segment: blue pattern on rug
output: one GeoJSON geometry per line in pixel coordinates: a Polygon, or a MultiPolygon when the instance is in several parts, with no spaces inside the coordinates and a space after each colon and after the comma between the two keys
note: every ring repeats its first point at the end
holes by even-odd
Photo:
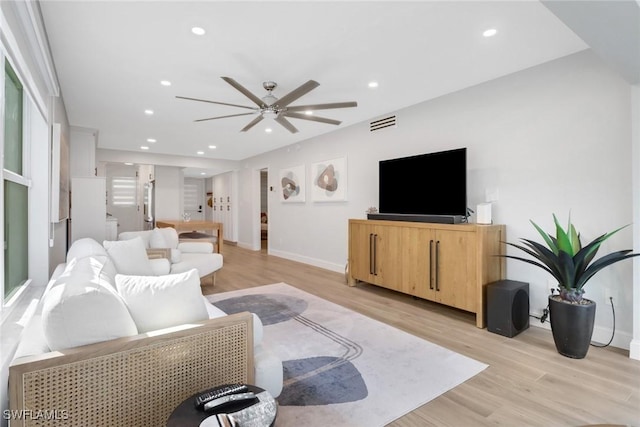
{"type": "Polygon", "coordinates": [[[233,314],[246,311],[256,314],[265,326],[287,321],[305,311],[308,307],[308,303],[302,299],[280,294],[258,294],[231,298],[215,302],[216,306],[228,314],[233,314]]]}
{"type": "Polygon", "coordinates": [[[342,358],[327,356],[320,356],[283,362],[285,387],[277,400],[280,405],[291,406],[325,405],[350,402],[364,399],[369,395],[365,382],[357,368],[350,362],[343,362],[342,358]],[[328,366],[335,366],[328,369],[324,368],[328,366]]]}
{"type": "Polygon", "coordinates": [[[302,299],[280,294],[254,294],[226,299],[215,302],[216,306],[228,314],[232,314],[247,311],[254,313],[260,318],[264,326],[292,320],[296,321],[315,332],[323,335],[344,348],[343,357],[323,356],[283,361],[284,388],[277,400],[281,406],[296,406],[325,405],[358,401],[366,398],[368,394],[366,383],[358,370],[350,361],[359,357],[362,353],[362,346],[301,315],[308,308],[308,303],[302,299]]]}

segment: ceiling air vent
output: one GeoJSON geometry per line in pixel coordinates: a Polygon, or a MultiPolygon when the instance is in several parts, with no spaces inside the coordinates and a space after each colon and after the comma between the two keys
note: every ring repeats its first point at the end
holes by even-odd
{"type": "Polygon", "coordinates": [[[390,116],[370,122],[370,130],[371,132],[380,130],[386,128],[393,127],[397,127],[396,116],[394,115],[390,116]]]}

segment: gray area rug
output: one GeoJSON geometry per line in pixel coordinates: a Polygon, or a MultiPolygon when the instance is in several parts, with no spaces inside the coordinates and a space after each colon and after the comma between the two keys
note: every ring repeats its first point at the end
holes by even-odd
{"type": "Polygon", "coordinates": [[[308,427],[323,426],[368,427],[383,426],[435,398],[484,370],[487,365],[439,346],[283,283],[206,296],[210,301],[228,314],[245,311],[255,312],[264,324],[264,343],[283,360],[285,386],[278,400],[279,406],[277,427],[308,427]]]}

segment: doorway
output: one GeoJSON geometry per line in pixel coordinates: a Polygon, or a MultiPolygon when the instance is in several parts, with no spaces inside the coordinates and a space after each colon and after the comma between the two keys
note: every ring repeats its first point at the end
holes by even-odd
{"type": "Polygon", "coordinates": [[[269,225],[268,198],[268,171],[266,168],[260,170],[260,221],[261,243],[261,251],[267,253],[268,251],[269,225]]]}
{"type": "Polygon", "coordinates": [[[183,201],[184,213],[189,215],[190,220],[204,221],[204,200],[205,196],[204,191],[205,186],[204,179],[188,178],[184,178],[183,189],[183,201]]]}

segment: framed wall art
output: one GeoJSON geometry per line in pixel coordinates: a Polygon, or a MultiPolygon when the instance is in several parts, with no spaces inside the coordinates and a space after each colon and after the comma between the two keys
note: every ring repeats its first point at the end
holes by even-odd
{"type": "Polygon", "coordinates": [[[290,203],[305,202],[305,166],[303,165],[282,169],[280,171],[278,187],[278,190],[280,194],[280,200],[285,203],[290,203]]]}
{"type": "Polygon", "coordinates": [[[314,202],[338,202],[347,200],[347,159],[343,157],[312,164],[312,198],[314,202]]]}

